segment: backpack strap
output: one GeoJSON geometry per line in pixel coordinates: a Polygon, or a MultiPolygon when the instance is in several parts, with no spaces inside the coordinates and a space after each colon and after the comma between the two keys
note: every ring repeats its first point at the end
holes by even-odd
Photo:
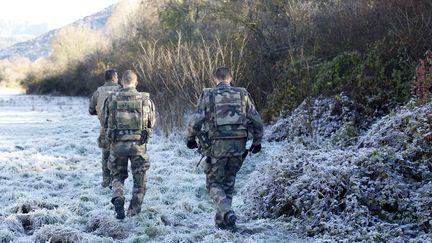
{"type": "MultiPolygon", "coordinates": [[[[210,121],[208,122],[213,122],[215,118],[215,102],[214,97],[213,88],[204,88],[203,91],[203,98],[206,99],[208,98],[209,102],[208,106],[210,115],[210,121]]],[[[207,111],[204,112],[207,113],[207,111]]],[[[206,114],[205,114],[206,116],[208,115],[206,114]]]]}
{"type": "Polygon", "coordinates": [[[117,118],[116,120],[117,112],[117,97],[119,93],[117,92],[111,96],[112,102],[112,107],[111,105],[112,113],[112,129],[114,133],[117,128],[117,118]]]}

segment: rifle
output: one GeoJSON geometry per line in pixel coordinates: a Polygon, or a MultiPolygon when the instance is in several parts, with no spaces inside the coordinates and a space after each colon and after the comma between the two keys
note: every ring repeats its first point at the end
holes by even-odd
{"type": "Polygon", "coordinates": [[[208,154],[212,144],[212,141],[209,139],[207,131],[200,131],[202,132],[198,133],[196,137],[198,138],[198,151],[202,156],[198,163],[197,163],[196,167],[198,167],[203,159],[204,159],[204,157],[208,156],[208,154]]]}
{"type": "Polygon", "coordinates": [[[199,161],[196,165],[196,167],[197,169],[204,158],[205,157],[203,154],[199,161]]]}

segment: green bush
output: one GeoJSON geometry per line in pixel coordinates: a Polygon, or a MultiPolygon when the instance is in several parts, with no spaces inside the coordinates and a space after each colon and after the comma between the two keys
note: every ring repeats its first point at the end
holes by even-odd
{"type": "Polygon", "coordinates": [[[314,75],[316,67],[311,66],[306,60],[296,60],[286,59],[276,64],[273,72],[277,74],[276,79],[273,89],[273,91],[269,96],[267,101],[268,103],[263,112],[264,120],[271,120],[281,115],[284,116],[289,114],[289,112],[296,108],[305,98],[311,95],[311,79],[314,75]]]}
{"type": "Polygon", "coordinates": [[[288,63],[282,62],[276,66],[275,72],[280,73],[277,77],[278,82],[268,99],[268,105],[264,113],[267,120],[282,115],[286,115],[295,108],[308,96],[336,96],[343,92],[353,99],[360,114],[366,118],[387,114],[395,107],[407,101],[411,95],[411,89],[413,85],[414,65],[406,48],[399,48],[395,50],[387,50],[384,44],[378,43],[363,53],[359,52],[347,52],[327,61],[292,61],[288,63]]]}
{"type": "Polygon", "coordinates": [[[383,44],[378,44],[372,47],[364,53],[354,52],[345,53],[338,56],[332,60],[321,65],[317,73],[313,87],[313,94],[318,95],[322,94],[327,95],[336,95],[343,91],[353,98],[360,111],[364,114],[370,116],[390,113],[389,112],[395,107],[407,101],[411,94],[411,88],[413,84],[414,66],[405,48],[387,51],[383,44]]]}

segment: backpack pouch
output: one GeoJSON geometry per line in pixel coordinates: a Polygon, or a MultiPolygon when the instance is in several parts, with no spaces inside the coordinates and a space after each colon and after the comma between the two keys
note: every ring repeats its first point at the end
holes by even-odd
{"type": "Polygon", "coordinates": [[[217,126],[232,125],[241,125],[245,123],[246,115],[245,109],[242,103],[242,98],[240,92],[232,91],[224,91],[226,92],[216,93],[214,97],[215,107],[215,121],[217,126]]]}
{"type": "Polygon", "coordinates": [[[142,104],[141,100],[132,100],[130,101],[117,101],[117,109],[116,120],[117,130],[141,130],[142,128],[142,117],[141,112],[142,104]]]}

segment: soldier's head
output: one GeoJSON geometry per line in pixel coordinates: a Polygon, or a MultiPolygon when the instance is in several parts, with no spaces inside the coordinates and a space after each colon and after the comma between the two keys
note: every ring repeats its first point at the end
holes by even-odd
{"type": "Polygon", "coordinates": [[[118,81],[118,75],[116,70],[114,69],[110,69],[105,72],[105,81],[111,81],[117,83],[118,81]]]}
{"type": "Polygon", "coordinates": [[[232,76],[230,70],[226,67],[222,66],[215,69],[213,73],[213,77],[216,83],[218,84],[222,82],[226,82],[229,83],[232,81],[232,76]]]}
{"type": "Polygon", "coordinates": [[[122,78],[121,83],[123,87],[131,87],[135,88],[137,86],[138,82],[137,76],[135,72],[131,70],[128,70],[124,72],[122,78]]]}

